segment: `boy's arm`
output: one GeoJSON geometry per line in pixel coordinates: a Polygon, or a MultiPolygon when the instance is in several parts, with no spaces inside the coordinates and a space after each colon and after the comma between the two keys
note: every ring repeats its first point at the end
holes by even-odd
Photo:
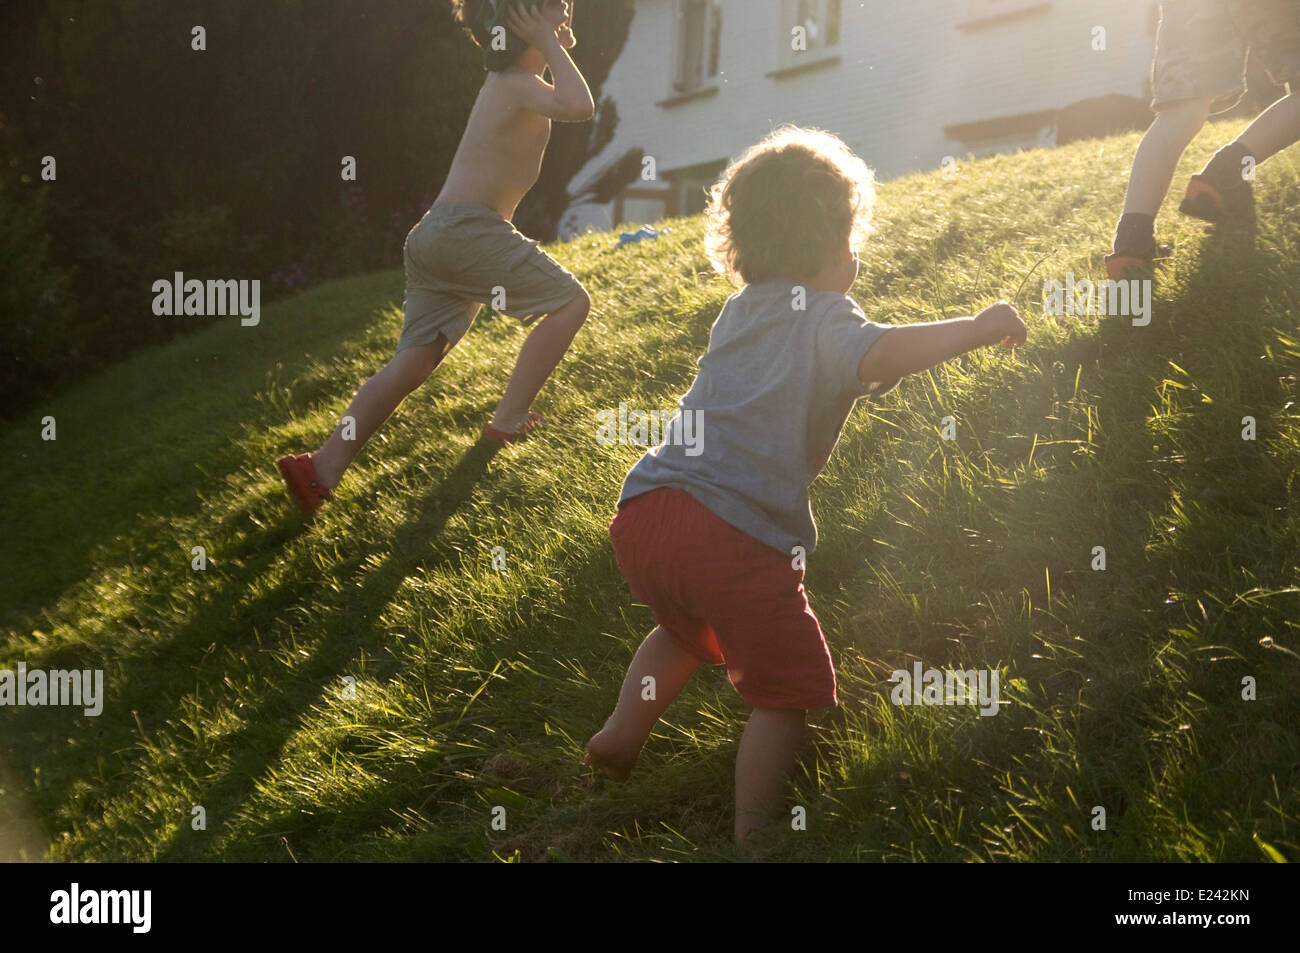
{"type": "Polygon", "coordinates": [[[515,78],[520,103],[523,107],[558,121],[577,122],[591,119],[595,111],[594,101],[585,79],[568,53],[561,45],[553,27],[535,7],[523,11],[517,4],[507,15],[507,23],[510,29],[531,46],[538,48],[544,54],[555,84],[550,86],[538,76],[526,75],[515,78]]]}
{"type": "Polygon", "coordinates": [[[866,351],[859,364],[858,375],[861,382],[896,381],[905,376],[931,367],[979,347],[991,345],[1000,341],[1007,346],[1023,344],[1026,338],[1026,326],[1018,311],[1007,302],[999,302],[976,316],[920,324],[895,326],[885,333],[866,351]]]}

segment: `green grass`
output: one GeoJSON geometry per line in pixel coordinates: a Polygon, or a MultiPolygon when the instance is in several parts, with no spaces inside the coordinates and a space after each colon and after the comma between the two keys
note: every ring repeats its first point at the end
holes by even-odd
{"type": "MultiPolygon", "coordinates": [[[[358,385],[389,357],[400,331],[400,272],[329,283],[268,309],[255,330],[232,319],[98,374],[4,430],[5,566],[0,578],[1,666],[105,668],[108,698],[99,718],[60,708],[5,708],[0,756],[0,840],[54,860],[676,860],[729,858],[733,754],[748,711],[718,670],[704,670],[667,714],[626,786],[591,780],[579,763],[585,741],[611,710],[625,666],[652,619],[627,594],[605,534],[623,477],[639,449],[596,445],[596,412],[619,405],[667,409],[688,385],[728,285],[705,266],[698,219],[679,219],[665,238],[614,252],[612,235],[585,236],[554,251],[588,285],[597,310],[538,402],[552,422],[534,441],[492,454],[475,443],[525,332],[509,320],[480,321],[430,383],[399,410],[313,526],[294,517],[272,461],[319,444],[358,385]],[[57,442],[39,439],[44,415],[57,418],[57,442]],[[506,807],[506,831],[491,830],[492,807],[506,807]],[[192,806],[206,809],[207,830],[191,829],[192,806]],[[195,545],[208,552],[206,571],[190,569],[195,545]],[[492,569],[494,546],[506,549],[507,570],[492,569]]],[[[808,811],[806,832],[778,825],[759,841],[760,857],[790,860],[1262,860],[1300,857],[1300,657],[1300,528],[1295,505],[1300,426],[1295,400],[1300,344],[1300,150],[1292,149],[1259,169],[1260,226],[1253,248],[1178,216],[1173,195],[1159,221],[1178,252],[1160,271],[1152,325],[1135,329],[1126,318],[1045,317],[1039,298],[1044,278],[1099,276],[1136,139],[1130,136],[966,163],[956,178],[922,175],[886,183],[855,295],[873,320],[902,323],[970,312],[1018,290],[1031,327],[1027,348],[978,352],[911,379],[876,407],[859,407],[813,496],[823,541],[809,561],[808,588],[836,658],[842,706],[813,716],[814,730],[790,797],[808,811]],[[995,718],[964,708],[891,706],[888,674],[911,664],[999,669],[1005,703],[995,718]],[[940,440],[941,417],[956,417],[958,440],[940,440]],[[1241,417],[1257,418],[1258,440],[1241,440],[1241,417]],[[1091,828],[1093,805],[1106,807],[1107,830],[1091,828]],[[1096,545],[1107,548],[1106,571],[1089,568],[1096,545]],[[1240,699],[1246,675],[1257,679],[1258,700],[1240,699]]],[[[1179,183],[1236,127],[1213,126],[1185,156],[1179,183]]]]}

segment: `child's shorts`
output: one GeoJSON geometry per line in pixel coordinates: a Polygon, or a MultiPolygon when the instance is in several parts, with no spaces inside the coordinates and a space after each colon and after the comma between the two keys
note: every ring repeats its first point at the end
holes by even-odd
{"type": "Polygon", "coordinates": [[[1234,107],[1246,90],[1245,70],[1247,55],[1264,66],[1273,82],[1280,84],[1300,82],[1300,3],[1295,0],[1163,0],[1152,75],[1154,110],[1183,99],[1212,98],[1211,114],[1234,107]]]}
{"type": "Polygon", "coordinates": [[[803,584],[804,570],[792,567],[792,557],[766,545],[727,523],[682,489],[663,487],[625,501],[609,527],[617,561],[635,598],[651,607],[657,621],[684,650],[708,664],[726,664],[730,682],[749,705],[757,708],[812,709],[837,705],[835,671],[819,622],[809,606],[803,584]]]}
{"type": "Polygon", "coordinates": [[[432,206],[407,236],[404,249],[406,288],[403,329],[397,350],[433,343],[441,333],[451,347],[465,334],[483,303],[525,323],[565,306],[583,291],[578,280],[492,208],[476,205],[432,206]]]}

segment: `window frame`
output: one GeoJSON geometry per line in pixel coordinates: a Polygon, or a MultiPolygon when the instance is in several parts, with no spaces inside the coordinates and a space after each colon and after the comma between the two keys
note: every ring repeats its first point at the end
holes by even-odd
{"type": "Polygon", "coordinates": [[[669,97],[692,97],[717,85],[720,72],[720,47],[722,20],[722,8],[720,0],[674,0],[671,28],[673,57],[669,88],[669,97]],[[693,8],[702,10],[703,20],[697,62],[693,64],[698,71],[698,76],[688,77],[685,70],[691,65],[688,61],[688,32],[690,28],[690,15],[693,8]]]}
{"type": "Polygon", "coordinates": [[[806,60],[819,60],[835,56],[838,52],[843,39],[844,7],[842,0],[782,0],[781,9],[782,25],[780,66],[784,68],[799,66],[806,60]],[[828,32],[830,24],[835,24],[834,41],[818,38],[816,43],[810,35],[807,50],[795,51],[791,44],[794,27],[802,25],[796,18],[803,3],[814,5],[818,26],[825,26],[828,32]],[[836,13],[832,19],[832,9],[836,13]]]}

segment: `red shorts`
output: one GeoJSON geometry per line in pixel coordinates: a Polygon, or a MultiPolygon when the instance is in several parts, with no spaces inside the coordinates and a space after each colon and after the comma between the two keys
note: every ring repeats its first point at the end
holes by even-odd
{"type": "Polygon", "coordinates": [[[726,664],[731,683],[748,704],[757,708],[812,709],[837,705],[835,670],[820,626],[808,603],[803,583],[804,571],[792,567],[793,556],[781,553],[725,522],[684,490],[664,487],[627,500],[609,527],[616,558],[635,598],[651,607],[658,623],[688,652],[710,664],[726,664]]]}

